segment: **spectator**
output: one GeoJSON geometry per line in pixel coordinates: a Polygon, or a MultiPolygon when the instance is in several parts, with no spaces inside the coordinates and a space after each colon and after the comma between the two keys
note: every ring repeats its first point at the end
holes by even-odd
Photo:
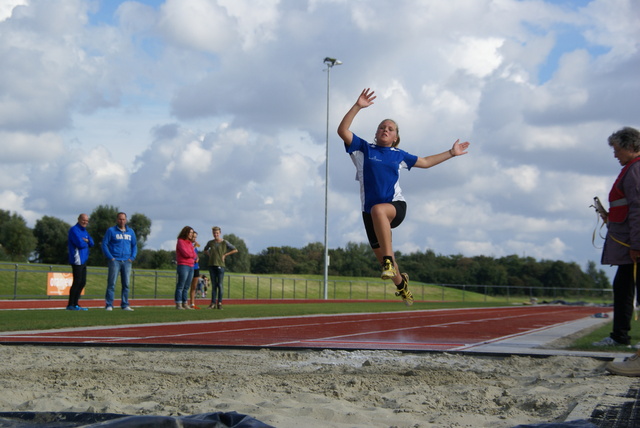
{"type": "Polygon", "coordinates": [[[71,227],[68,232],[68,253],[73,275],[73,280],[69,295],[67,310],[86,311],[87,308],[79,306],[79,300],[86,284],[87,266],[87,262],[89,254],[89,248],[94,246],[94,242],[86,228],[89,222],[88,214],[79,214],[77,224],[71,227]]]}
{"type": "Polygon", "coordinates": [[[208,283],[208,279],[205,275],[201,275],[198,279],[196,292],[199,293],[200,297],[206,297],[206,292],[208,288],[207,283],[208,283]]]}
{"type": "Polygon", "coordinates": [[[609,136],[608,143],[613,149],[614,155],[623,167],[613,185],[608,197],[610,209],[605,219],[607,226],[607,233],[601,259],[602,264],[614,265],[618,266],[613,283],[614,314],[612,331],[609,336],[592,344],[596,346],[608,346],[629,345],[631,340],[629,335],[638,287],[637,263],[640,256],[640,161],[640,132],[634,128],[626,127],[609,136]]]}
{"type": "Polygon", "coordinates": [[[129,304],[129,283],[132,263],[135,259],[137,254],[137,242],[135,233],[131,228],[127,226],[127,215],[122,212],[117,214],[116,225],[107,229],[102,242],[102,249],[105,256],[108,260],[108,268],[107,287],[105,299],[107,311],[113,311],[115,284],[118,276],[120,276],[122,288],[121,293],[121,308],[126,311],[133,311],[129,304]]]}
{"type": "Polygon", "coordinates": [[[198,254],[198,249],[200,245],[197,241],[197,232],[194,231],[192,238],[193,245],[196,256],[194,263],[193,270],[193,278],[190,286],[189,297],[189,304],[190,308],[195,309],[200,309],[195,305],[196,293],[196,288],[199,282],[200,277],[199,260],[198,254]]]}
{"type": "Polygon", "coordinates": [[[212,228],[212,232],[214,239],[209,241],[204,248],[204,252],[209,258],[209,271],[212,284],[212,298],[211,303],[208,308],[222,310],[223,289],[223,285],[225,266],[225,260],[227,256],[239,252],[233,245],[226,240],[222,239],[221,228],[216,226],[212,228]]]}
{"type": "Polygon", "coordinates": [[[175,294],[175,299],[176,309],[193,309],[188,302],[188,296],[193,277],[194,269],[194,264],[198,258],[194,248],[193,241],[193,236],[196,232],[189,226],[184,226],[178,237],[176,245],[177,278],[175,294]]]}

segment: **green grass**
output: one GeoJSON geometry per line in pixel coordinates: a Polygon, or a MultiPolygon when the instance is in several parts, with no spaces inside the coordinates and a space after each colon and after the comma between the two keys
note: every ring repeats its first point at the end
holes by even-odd
{"type": "MultiPolygon", "coordinates": [[[[286,275],[274,276],[234,273],[228,273],[225,277],[225,297],[232,299],[324,299],[324,284],[322,275],[286,275]]],[[[22,299],[61,298],[46,295],[47,272],[70,272],[70,265],[21,264],[0,263],[0,299],[22,299]]],[[[478,302],[501,304],[505,302],[524,302],[529,300],[529,296],[517,295],[493,296],[489,290],[481,286],[461,288],[449,286],[445,287],[438,285],[411,281],[411,288],[416,300],[437,301],[478,302]]],[[[346,277],[329,277],[327,297],[332,300],[381,300],[394,299],[395,286],[388,281],[382,281],[378,278],[346,277]]],[[[150,270],[134,268],[131,282],[130,299],[157,298],[173,298],[175,286],[176,275],[174,270],[150,270]]],[[[107,269],[103,267],[90,267],[88,269],[87,285],[83,299],[99,299],[104,297],[107,269]]],[[[612,294],[595,291],[593,295],[581,295],[577,297],[564,296],[554,290],[547,290],[552,296],[537,296],[539,301],[560,299],[588,301],[592,303],[607,303],[610,299],[612,294]]]]}
{"type": "MultiPolygon", "coordinates": [[[[339,303],[331,302],[323,303],[275,304],[227,305],[223,311],[206,309],[177,311],[173,305],[169,307],[136,307],[134,312],[123,311],[116,308],[109,312],[101,308],[91,308],[87,311],[45,310],[8,310],[0,311],[0,331],[42,330],[75,327],[108,326],[114,325],[158,323],[225,319],[234,318],[248,318],[326,314],[374,312],[395,312],[430,309],[456,308],[461,307],[460,303],[449,302],[439,303],[428,303],[416,302],[410,309],[398,302],[373,302],[339,303]]],[[[482,303],[468,303],[463,307],[473,307],[496,306],[482,303]]]]}
{"type": "MultiPolygon", "coordinates": [[[[227,273],[224,280],[225,296],[230,299],[324,299],[324,283],[322,275],[286,275],[274,276],[234,273],[227,273]]],[[[0,263],[0,299],[19,299],[60,298],[46,295],[47,272],[70,272],[70,266],[32,264],[16,265],[0,263]]],[[[378,278],[346,277],[329,277],[327,297],[332,300],[380,300],[395,299],[395,286],[389,281],[382,281],[378,278]]],[[[174,270],[157,270],[133,269],[130,294],[131,300],[147,298],[174,298],[176,275],[174,270]]],[[[411,281],[411,288],[416,300],[501,303],[506,298],[489,296],[472,289],[465,290],[411,281]]],[[[103,267],[88,267],[87,283],[83,298],[88,299],[104,298],[107,269],[103,267]]],[[[520,297],[514,296],[513,301],[522,301],[520,297]]]]}
{"type": "MultiPolygon", "coordinates": [[[[573,343],[568,346],[568,349],[584,351],[591,351],[598,350],[612,352],[631,352],[630,348],[623,346],[601,347],[594,347],[592,343],[601,340],[606,337],[608,337],[612,330],[612,321],[576,339],[573,343]]],[[[634,345],[640,342],[640,321],[636,320],[632,320],[630,333],[631,339],[631,344],[634,345]]]]}

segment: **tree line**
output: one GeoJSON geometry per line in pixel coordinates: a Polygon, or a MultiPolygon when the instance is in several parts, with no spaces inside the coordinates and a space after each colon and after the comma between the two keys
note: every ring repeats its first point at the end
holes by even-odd
{"type": "MultiPolygon", "coordinates": [[[[427,283],[445,284],[490,285],[551,288],[556,287],[591,289],[610,288],[610,282],[605,272],[590,261],[584,271],[577,263],[555,260],[542,260],[514,255],[497,258],[485,256],[440,255],[431,250],[406,254],[397,251],[395,256],[402,269],[410,273],[411,279],[427,283]]],[[[0,210],[0,260],[7,261],[52,264],[67,264],[67,233],[71,225],[55,217],[45,216],[38,220],[33,229],[29,228],[25,220],[18,214],[0,210]]],[[[224,238],[238,248],[239,253],[227,259],[227,271],[238,273],[320,275],[324,272],[324,247],[322,243],[311,243],[302,248],[285,247],[269,247],[257,254],[249,254],[245,241],[233,234],[225,234],[224,238]]],[[[345,248],[329,249],[329,274],[333,276],[366,277],[379,277],[378,263],[367,243],[348,243],[345,248]]],[[[156,269],[173,269],[175,265],[175,251],[144,249],[145,244],[151,231],[152,221],[143,214],[135,213],[129,217],[128,225],[136,232],[138,244],[138,254],[135,264],[137,268],[156,269]]],[[[106,266],[107,262],[100,248],[100,244],[107,229],[115,224],[118,207],[100,204],[90,215],[90,222],[87,228],[97,246],[91,251],[88,264],[94,266],[106,266]]],[[[206,269],[206,257],[201,257],[200,269],[206,269]]],[[[200,235],[199,243],[203,244],[211,238],[200,235]]]]}

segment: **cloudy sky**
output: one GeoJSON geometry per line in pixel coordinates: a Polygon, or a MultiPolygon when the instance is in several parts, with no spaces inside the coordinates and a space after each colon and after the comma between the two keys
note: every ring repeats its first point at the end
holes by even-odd
{"type": "Polygon", "coordinates": [[[639,127],[640,72],[640,2],[633,0],[158,0],[132,1],[96,0],[0,0],[0,208],[21,214],[31,226],[45,214],[74,223],[78,213],[109,203],[128,213],[142,212],[154,222],[147,248],[172,249],[181,226],[192,225],[205,241],[213,224],[242,238],[254,255],[270,246],[301,246],[324,240],[325,144],[327,140],[327,83],[330,76],[329,131],[329,247],[338,248],[349,242],[366,242],[360,215],[359,189],[352,164],[334,129],[365,86],[377,91],[375,104],[358,115],[351,130],[371,141],[378,123],[389,116],[399,123],[403,149],[420,157],[448,150],[456,139],[472,142],[469,154],[427,170],[403,171],[401,182],[409,207],[407,219],[394,233],[395,249],[405,252],[432,250],[439,254],[503,256],[512,255],[577,262],[584,268],[588,260],[599,261],[600,253],[591,243],[597,217],[589,206],[595,194],[604,200],[620,168],[606,142],[609,135],[623,126],[639,127]],[[343,61],[328,74],[322,59],[328,56],[343,61]]]}

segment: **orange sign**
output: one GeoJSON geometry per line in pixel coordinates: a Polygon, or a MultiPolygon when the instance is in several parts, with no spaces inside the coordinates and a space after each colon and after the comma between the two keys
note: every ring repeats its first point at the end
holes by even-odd
{"type": "MultiPolygon", "coordinates": [[[[72,273],[49,272],[47,279],[47,296],[54,296],[69,295],[70,289],[72,285],[73,279],[72,273]]],[[[84,295],[84,288],[81,294],[84,295]]]]}

